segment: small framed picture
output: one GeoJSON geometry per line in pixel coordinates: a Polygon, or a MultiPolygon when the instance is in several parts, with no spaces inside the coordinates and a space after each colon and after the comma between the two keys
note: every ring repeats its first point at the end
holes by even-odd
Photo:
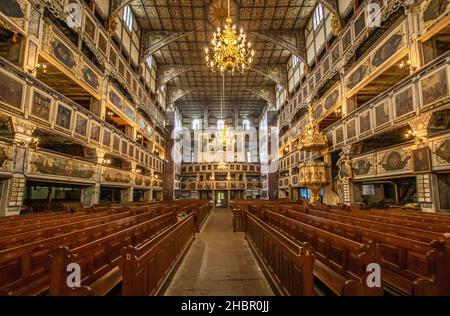
{"type": "Polygon", "coordinates": [[[427,147],[419,148],[412,151],[412,162],[413,172],[416,173],[420,173],[431,172],[431,166],[430,151],[428,145],[427,147]]]}

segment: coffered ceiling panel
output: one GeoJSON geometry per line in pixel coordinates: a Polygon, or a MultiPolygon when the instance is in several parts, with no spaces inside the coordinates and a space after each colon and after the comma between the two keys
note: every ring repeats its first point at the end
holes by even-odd
{"type": "MultiPolygon", "coordinates": [[[[154,55],[158,65],[190,65],[195,66],[192,70],[184,72],[167,83],[168,92],[172,88],[189,89],[189,93],[178,99],[175,104],[184,115],[193,117],[202,115],[206,106],[211,116],[220,115],[220,106],[222,79],[219,74],[211,72],[205,65],[204,48],[208,46],[218,25],[222,25],[227,13],[227,0],[133,0],[131,5],[135,18],[141,29],[151,32],[193,32],[176,40],[158,50],[154,55]]],[[[290,53],[282,47],[256,37],[249,33],[262,31],[266,32],[289,31],[297,32],[303,29],[307,22],[317,1],[312,0],[231,0],[231,13],[235,22],[239,28],[243,28],[255,52],[254,65],[285,65],[290,57],[290,53]]],[[[241,116],[258,116],[267,104],[262,98],[250,92],[253,88],[268,87],[275,87],[275,82],[258,72],[248,70],[244,73],[226,77],[226,88],[225,97],[228,101],[226,105],[228,114],[232,113],[234,108],[238,108],[241,116]]]]}

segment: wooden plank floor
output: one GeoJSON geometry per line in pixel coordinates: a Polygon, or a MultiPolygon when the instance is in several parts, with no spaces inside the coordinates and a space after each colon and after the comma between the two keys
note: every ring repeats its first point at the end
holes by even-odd
{"type": "Polygon", "coordinates": [[[166,296],[178,295],[183,296],[266,296],[274,295],[244,237],[244,233],[232,233],[232,211],[227,208],[217,208],[212,210],[210,216],[204,226],[203,230],[199,233],[183,261],[174,276],[165,293],[166,296]]]}

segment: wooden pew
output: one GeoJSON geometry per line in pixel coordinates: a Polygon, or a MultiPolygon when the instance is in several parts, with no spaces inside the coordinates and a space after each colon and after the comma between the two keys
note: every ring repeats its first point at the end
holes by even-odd
{"type": "Polygon", "coordinates": [[[253,251],[256,255],[270,276],[280,295],[299,296],[311,296],[315,295],[313,287],[313,268],[315,257],[314,252],[307,243],[298,244],[290,240],[255,216],[245,211],[246,233],[246,238],[253,251]]]}
{"type": "Polygon", "coordinates": [[[137,247],[129,246],[122,250],[122,296],[143,296],[158,295],[164,287],[166,281],[191,244],[194,239],[195,229],[194,214],[192,213],[185,218],[166,231],[145,243],[137,247]]]}
{"type": "Polygon", "coordinates": [[[150,212],[128,217],[61,235],[51,237],[47,239],[37,241],[21,246],[0,251],[0,294],[7,295],[36,295],[48,290],[48,284],[50,265],[51,261],[49,255],[59,246],[69,246],[69,248],[74,248],[111,234],[137,225],[141,223],[151,221],[154,217],[154,212],[150,212]]]}
{"type": "Polygon", "coordinates": [[[331,213],[349,216],[356,218],[361,218],[379,222],[384,223],[393,224],[402,226],[406,228],[414,228],[432,231],[438,233],[444,233],[449,232],[449,228],[438,224],[421,222],[414,221],[403,219],[384,217],[385,216],[367,214],[364,212],[349,212],[331,209],[326,206],[317,206],[312,207],[316,210],[323,211],[327,211],[331,213]]]}
{"type": "Polygon", "coordinates": [[[74,231],[88,228],[94,226],[103,224],[127,217],[135,213],[131,211],[129,212],[111,213],[107,213],[100,217],[96,216],[91,218],[91,217],[68,224],[53,226],[51,226],[44,228],[32,230],[16,234],[8,235],[0,238],[0,250],[4,250],[12,247],[16,247],[39,240],[43,240],[55,236],[69,233],[74,231]]]}
{"type": "Polygon", "coordinates": [[[56,296],[79,295],[105,295],[121,282],[122,278],[119,267],[122,248],[129,246],[136,246],[148,240],[157,234],[167,229],[176,222],[174,214],[165,214],[153,219],[114,233],[75,248],[70,249],[66,246],[60,246],[54,253],[51,267],[50,280],[50,295],[56,296]],[[67,274],[66,269],[69,263],[75,263],[79,265],[81,269],[81,283],[85,286],[76,288],[69,288],[66,283],[67,274]]]}
{"type": "Polygon", "coordinates": [[[449,278],[450,271],[446,262],[446,250],[444,240],[434,240],[426,242],[393,235],[383,232],[383,227],[378,227],[378,231],[335,221],[308,214],[304,214],[296,212],[288,211],[285,215],[298,221],[330,232],[358,242],[379,244],[381,251],[384,282],[389,286],[404,294],[413,295],[450,295],[449,288],[445,284],[445,280],[449,278]]]}
{"type": "Polygon", "coordinates": [[[337,295],[383,295],[383,288],[373,288],[368,287],[366,282],[370,271],[366,271],[367,265],[374,263],[381,264],[381,257],[378,246],[373,243],[363,244],[317,228],[273,212],[269,211],[264,211],[262,217],[265,222],[278,228],[288,236],[301,243],[308,242],[314,249],[317,260],[314,265],[314,275],[337,295]]]}

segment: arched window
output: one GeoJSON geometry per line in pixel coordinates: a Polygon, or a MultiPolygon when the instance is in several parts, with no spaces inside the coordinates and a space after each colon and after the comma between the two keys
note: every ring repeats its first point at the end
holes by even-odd
{"type": "Polygon", "coordinates": [[[152,67],[152,64],[153,60],[152,56],[148,56],[146,59],[146,62],[148,66],[151,70],[152,67]]]}
{"type": "Polygon", "coordinates": [[[131,9],[129,5],[127,5],[124,7],[123,20],[124,22],[130,32],[133,30],[133,15],[131,9]]]}
{"type": "Polygon", "coordinates": [[[250,128],[250,121],[248,119],[244,119],[246,120],[243,120],[243,126],[244,130],[249,130],[250,128]]]}
{"type": "Polygon", "coordinates": [[[296,66],[299,64],[300,60],[298,56],[294,55],[292,55],[292,68],[298,67],[296,66]]]}
{"type": "Polygon", "coordinates": [[[221,130],[222,129],[224,128],[225,123],[223,119],[218,119],[217,122],[217,129],[221,130]]]}
{"type": "Polygon", "coordinates": [[[321,3],[319,3],[316,7],[314,11],[313,22],[313,27],[314,31],[318,28],[322,21],[323,21],[324,15],[323,7],[321,3]]]}
{"type": "Polygon", "coordinates": [[[249,151],[247,151],[247,162],[252,162],[251,152],[249,151]]]}
{"type": "Polygon", "coordinates": [[[192,129],[195,130],[199,130],[200,128],[200,120],[198,119],[193,119],[192,122],[192,129]]]}

